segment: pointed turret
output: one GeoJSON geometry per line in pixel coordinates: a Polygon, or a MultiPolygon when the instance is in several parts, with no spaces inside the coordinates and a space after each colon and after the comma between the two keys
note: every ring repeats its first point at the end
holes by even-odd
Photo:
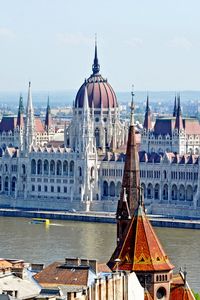
{"type": "Polygon", "coordinates": [[[176,117],[177,113],[177,96],[175,95],[174,105],[173,116],[174,117],[176,117]]]}
{"type": "Polygon", "coordinates": [[[92,67],[93,75],[99,74],[100,68],[99,62],[98,62],[97,47],[97,40],[95,36],[95,52],[93,65],[92,67]]]}
{"type": "Polygon", "coordinates": [[[17,121],[17,125],[19,128],[23,128],[24,126],[24,113],[23,98],[21,94],[20,95],[19,103],[18,112],[17,121]]]}
{"type": "Polygon", "coordinates": [[[46,110],[45,125],[46,129],[48,132],[52,124],[51,112],[49,100],[49,96],[48,95],[47,106],[46,110]]]}
{"type": "Polygon", "coordinates": [[[180,102],[180,95],[178,95],[178,102],[177,111],[175,123],[175,129],[177,129],[179,131],[183,129],[183,125],[182,114],[180,102]]]}
{"type": "Polygon", "coordinates": [[[117,240],[118,244],[123,237],[124,232],[127,226],[129,225],[130,221],[129,215],[127,215],[126,208],[124,204],[124,188],[126,191],[127,201],[130,217],[134,215],[135,210],[138,206],[139,194],[140,177],[139,170],[139,160],[136,142],[136,137],[134,125],[134,105],[133,101],[134,93],[132,92],[131,114],[130,121],[126,154],[123,177],[122,182],[122,187],[120,195],[120,199],[118,202],[117,212],[116,216],[117,220],[117,240]]]}
{"type": "Polygon", "coordinates": [[[149,95],[147,95],[146,106],[145,117],[144,121],[143,128],[147,130],[147,131],[152,129],[151,113],[151,111],[149,105],[149,95]]]}
{"type": "Polygon", "coordinates": [[[32,101],[31,84],[31,82],[29,82],[28,97],[27,101],[26,114],[26,120],[25,137],[25,147],[27,151],[30,147],[35,141],[35,132],[34,115],[34,111],[32,101]]]}

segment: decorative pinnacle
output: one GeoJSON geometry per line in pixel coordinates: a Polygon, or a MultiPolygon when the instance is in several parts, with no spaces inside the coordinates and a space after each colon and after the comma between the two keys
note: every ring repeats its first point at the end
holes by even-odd
{"type": "Polygon", "coordinates": [[[187,280],[187,275],[186,264],[184,267],[184,273],[183,271],[184,277],[184,283],[186,287],[186,281],[187,283],[186,278],[187,280]]]}
{"type": "Polygon", "coordinates": [[[134,93],[134,85],[132,85],[132,89],[131,94],[132,98],[131,105],[130,109],[131,107],[131,113],[130,122],[130,126],[134,126],[134,109],[135,111],[134,98],[135,94],[134,93]]]}
{"type": "Polygon", "coordinates": [[[92,68],[93,73],[94,75],[99,73],[100,69],[100,66],[98,62],[97,49],[97,36],[95,33],[95,51],[94,62],[92,68]]]}

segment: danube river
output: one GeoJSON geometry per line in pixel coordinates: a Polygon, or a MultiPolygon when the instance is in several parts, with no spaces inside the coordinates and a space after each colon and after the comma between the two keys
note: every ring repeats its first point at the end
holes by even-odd
{"type": "MultiPolygon", "coordinates": [[[[116,225],[110,224],[89,223],[65,221],[53,221],[49,228],[42,225],[30,224],[30,219],[0,217],[0,257],[11,258],[18,258],[23,259],[29,262],[38,262],[48,264],[56,260],[64,260],[65,257],[79,257],[95,258],[102,262],[107,262],[115,247],[116,237],[116,225]]],[[[166,251],[177,270],[186,266],[188,274],[188,280],[192,288],[196,291],[200,292],[200,230],[177,229],[161,228],[156,228],[156,231],[166,251]]]]}

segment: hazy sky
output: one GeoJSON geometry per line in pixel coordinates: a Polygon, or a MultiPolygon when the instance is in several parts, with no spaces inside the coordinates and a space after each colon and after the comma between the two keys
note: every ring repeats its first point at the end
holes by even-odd
{"type": "Polygon", "coordinates": [[[103,0],[99,1],[77,0],[0,0],[0,90],[25,90],[28,85],[28,80],[32,80],[32,89],[39,90],[77,89],[86,77],[90,76],[94,50],[94,34],[98,34],[98,52],[102,75],[106,77],[116,91],[129,90],[133,82],[136,90],[200,90],[200,0],[194,0],[120,0],[103,0]]]}

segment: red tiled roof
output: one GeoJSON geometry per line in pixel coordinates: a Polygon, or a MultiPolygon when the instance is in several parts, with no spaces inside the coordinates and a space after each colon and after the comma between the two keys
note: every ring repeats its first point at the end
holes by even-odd
{"type": "Polygon", "coordinates": [[[145,289],[144,294],[144,300],[153,300],[153,299],[147,289],[146,291],[145,289]]]}
{"type": "Polygon", "coordinates": [[[55,262],[45,268],[40,272],[34,276],[35,279],[40,285],[44,287],[64,285],[70,285],[87,286],[88,281],[88,277],[89,267],[81,268],[68,268],[64,266],[61,262],[55,262]]]}
{"type": "Polygon", "coordinates": [[[190,288],[188,287],[182,286],[178,286],[180,287],[175,287],[171,289],[170,296],[170,300],[195,300],[195,298],[190,288]]]}
{"type": "Polygon", "coordinates": [[[191,135],[199,135],[200,133],[200,124],[198,120],[199,119],[194,119],[190,118],[192,119],[184,119],[183,122],[186,133],[186,134],[191,135]]]}
{"type": "Polygon", "coordinates": [[[111,270],[107,265],[106,263],[98,263],[98,273],[110,273],[111,271],[111,270]]]}
{"type": "Polygon", "coordinates": [[[124,238],[117,246],[109,262],[108,261],[108,266],[113,270],[120,269],[118,270],[133,271],[168,271],[173,269],[174,267],[170,262],[159,241],[150,223],[141,206],[139,206],[134,217],[132,219],[129,227],[127,232],[125,233],[124,238]],[[120,263],[116,263],[116,259],[120,259],[120,263]]]}
{"type": "Polygon", "coordinates": [[[36,117],[35,118],[35,128],[36,132],[40,132],[41,133],[45,132],[44,126],[40,118],[36,117]]]}

